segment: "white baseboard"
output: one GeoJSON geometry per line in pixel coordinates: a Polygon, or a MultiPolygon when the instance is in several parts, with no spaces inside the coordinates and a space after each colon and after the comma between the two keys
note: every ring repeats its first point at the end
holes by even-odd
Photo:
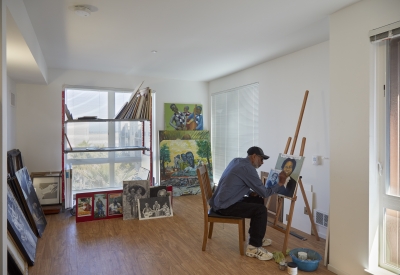
{"type": "Polygon", "coordinates": [[[338,275],[351,275],[349,274],[344,272],[336,268],[330,264],[328,264],[328,270],[338,275]]]}

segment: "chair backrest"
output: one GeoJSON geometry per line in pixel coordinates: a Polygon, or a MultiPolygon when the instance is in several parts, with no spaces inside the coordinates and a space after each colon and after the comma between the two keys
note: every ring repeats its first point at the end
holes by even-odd
{"type": "Polygon", "coordinates": [[[205,217],[208,217],[208,211],[209,207],[208,200],[212,197],[212,193],[209,176],[208,171],[206,165],[202,165],[197,168],[197,174],[201,190],[201,192],[203,203],[204,213],[205,217]]]}

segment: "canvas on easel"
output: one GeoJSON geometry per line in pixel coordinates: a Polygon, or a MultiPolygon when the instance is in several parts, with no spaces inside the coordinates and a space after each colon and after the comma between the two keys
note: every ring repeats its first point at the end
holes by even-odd
{"type": "Polygon", "coordinates": [[[280,154],[276,163],[275,169],[280,169],[284,171],[289,178],[285,185],[285,192],[280,194],[291,198],[296,194],[297,188],[297,184],[300,174],[304,160],[304,156],[296,156],[284,154],[280,154]]]}

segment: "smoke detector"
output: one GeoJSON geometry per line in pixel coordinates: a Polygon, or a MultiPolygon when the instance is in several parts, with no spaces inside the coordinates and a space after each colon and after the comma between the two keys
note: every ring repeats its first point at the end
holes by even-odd
{"type": "Polygon", "coordinates": [[[74,7],[74,12],[79,16],[83,17],[87,17],[91,15],[91,9],[87,6],[79,5],[74,7]]]}

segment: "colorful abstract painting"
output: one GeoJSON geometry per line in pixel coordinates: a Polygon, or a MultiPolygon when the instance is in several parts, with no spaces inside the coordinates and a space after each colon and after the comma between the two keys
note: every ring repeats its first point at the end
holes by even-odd
{"type": "Polygon", "coordinates": [[[202,104],[188,104],[168,103],[164,103],[164,115],[165,125],[164,129],[167,130],[203,130],[203,119],[202,104]]]}

